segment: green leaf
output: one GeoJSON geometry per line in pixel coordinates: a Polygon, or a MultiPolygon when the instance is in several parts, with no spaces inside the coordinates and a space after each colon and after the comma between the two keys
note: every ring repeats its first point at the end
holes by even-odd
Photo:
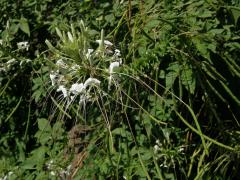
{"type": "Polygon", "coordinates": [[[173,85],[176,79],[179,75],[179,73],[180,67],[178,62],[172,62],[174,63],[170,63],[169,67],[166,69],[169,71],[166,75],[165,84],[166,82],[166,91],[170,89],[173,85]]]}
{"type": "Polygon", "coordinates": [[[35,91],[32,95],[32,97],[34,97],[35,102],[38,102],[39,101],[42,94],[42,92],[40,91],[35,91]]]}
{"type": "Polygon", "coordinates": [[[165,82],[166,84],[166,90],[169,90],[173,85],[178,75],[179,74],[173,71],[169,71],[171,72],[167,73],[165,82]]]}
{"type": "Polygon", "coordinates": [[[240,9],[238,8],[233,7],[231,8],[230,9],[234,19],[235,25],[237,25],[238,20],[240,16],[240,9]]]}
{"type": "Polygon", "coordinates": [[[64,136],[60,136],[63,135],[64,131],[63,127],[62,129],[63,124],[59,121],[58,121],[53,125],[52,130],[52,135],[54,138],[58,138],[59,139],[63,137],[64,136]]]}
{"type": "Polygon", "coordinates": [[[194,38],[192,38],[193,43],[195,44],[196,48],[198,51],[200,55],[209,60],[210,59],[210,55],[208,49],[208,43],[204,42],[203,40],[198,37],[194,38]]]}
{"type": "Polygon", "coordinates": [[[213,12],[208,10],[205,10],[199,14],[198,17],[203,18],[208,18],[213,16],[213,12]]]}
{"type": "Polygon", "coordinates": [[[19,24],[14,24],[16,23],[12,24],[11,23],[10,30],[9,28],[10,33],[14,35],[15,34],[17,33],[19,28],[19,24]]]}
{"type": "Polygon", "coordinates": [[[30,30],[29,25],[27,19],[22,17],[20,20],[19,25],[21,30],[25,33],[30,37],[30,30]]]}
{"type": "Polygon", "coordinates": [[[21,161],[21,162],[25,160],[25,151],[26,147],[24,143],[20,141],[18,140],[20,139],[16,139],[15,141],[18,148],[19,154],[19,161],[21,161]]]}
{"type": "Polygon", "coordinates": [[[164,70],[160,70],[159,77],[159,78],[164,79],[165,77],[165,71],[164,70]]]}
{"type": "Polygon", "coordinates": [[[174,63],[170,63],[169,68],[168,66],[167,70],[177,72],[179,72],[180,67],[178,62],[172,62],[174,63]]]}
{"type": "Polygon", "coordinates": [[[152,20],[148,22],[147,23],[144,28],[144,30],[148,32],[149,31],[150,31],[155,27],[159,25],[160,25],[160,21],[155,19],[152,20]]]}
{"type": "Polygon", "coordinates": [[[196,83],[196,81],[194,77],[192,69],[187,65],[184,65],[182,69],[184,69],[181,72],[181,79],[182,83],[188,91],[190,91],[191,94],[194,94],[196,83]]]}
{"type": "Polygon", "coordinates": [[[39,130],[47,132],[45,131],[51,131],[51,127],[50,124],[47,119],[41,118],[40,118],[36,121],[38,121],[38,126],[39,130]]]}
{"type": "Polygon", "coordinates": [[[35,136],[38,140],[38,143],[39,141],[41,145],[45,145],[50,144],[53,142],[49,140],[51,140],[52,139],[51,134],[47,132],[46,134],[46,132],[38,131],[35,135],[35,136]]]}
{"type": "Polygon", "coordinates": [[[105,20],[111,24],[113,24],[113,23],[115,19],[116,18],[112,15],[114,14],[110,14],[105,16],[105,20]]]}
{"type": "Polygon", "coordinates": [[[45,159],[45,155],[48,149],[47,147],[43,146],[40,147],[36,149],[31,152],[32,156],[31,156],[24,161],[22,168],[25,169],[34,169],[38,168],[37,169],[42,167],[44,163],[45,159]]]}

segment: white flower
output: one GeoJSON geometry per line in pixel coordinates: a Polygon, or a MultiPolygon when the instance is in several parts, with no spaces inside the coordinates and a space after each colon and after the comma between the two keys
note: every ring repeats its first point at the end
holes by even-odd
{"type": "Polygon", "coordinates": [[[52,171],[50,173],[52,176],[56,176],[56,173],[53,171],[52,171]]]}
{"type": "Polygon", "coordinates": [[[119,57],[120,55],[121,57],[121,53],[120,50],[116,49],[115,48],[115,52],[114,55],[119,57]]]}
{"type": "Polygon", "coordinates": [[[56,83],[57,75],[56,73],[50,73],[50,77],[52,84],[53,87],[56,83]]]}
{"type": "Polygon", "coordinates": [[[70,67],[70,69],[73,70],[69,73],[71,74],[75,74],[80,68],[81,67],[77,64],[75,64],[70,67]]]}
{"type": "Polygon", "coordinates": [[[110,41],[106,40],[104,40],[104,44],[107,46],[112,46],[113,45],[110,41]]]}
{"type": "Polygon", "coordinates": [[[96,41],[100,46],[101,44],[101,40],[96,40],[96,41]]]}
{"type": "Polygon", "coordinates": [[[88,51],[86,55],[87,59],[89,59],[91,55],[91,53],[95,50],[91,49],[88,49],[88,51]]]}
{"type": "Polygon", "coordinates": [[[53,160],[50,160],[49,164],[53,164],[53,160]]]}
{"type": "Polygon", "coordinates": [[[8,176],[12,176],[10,175],[14,174],[11,170],[8,174],[8,176]]]}
{"type": "Polygon", "coordinates": [[[157,153],[160,149],[158,145],[155,145],[154,148],[154,153],[157,153]]]}
{"type": "Polygon", "coordinates": [[[108,79],[109,79],[108,88],[108,90],[110,90],[112,82],[113,77],[112,76],[111,74],[108,79]]]}
{"type": "Polygon", "coordinates": [[[7,66],[7,69],[10,69],[12,66],[17,60],[14,58],[11,59],[6,62],[7,66]]]}
{"type": "Polygon", "coordinates": [[[53,165],[53,160],[50,160],[47,164],[46,162],[47,169],[51,169],[53,165]]]}
{"type": "MultiPolygon", "coordinates": [[[[104,45],[108,46],[106,47],[113,46],[113,45],[110,41],[106,40],[104,40],[104,45]]],[[[96,40],[96,41],[100,46],[101,44],[101,40],[96,40]]]]}
{"type": "Polygon", "coordinates": [[[11,64],[17,61],[15,60],[17,59],[13,58],[11,59],[6,62],[7,64],[11,64]]]}
{"type": "Polygon", "coordinates": [[[67,32],[68,37],[71,42],[75,42],[74,41],[72,34],[69,32],[67,32]]]}
{"type": "Polygon", "coordinates": [[[94,78],[89,78],[85,81],[84,86],[86,88],[89,86],[96,85],[94,86],[99,86],[100,85],[100,81],[98,79],[94,78]]]}
{"type": "Polygon", "coordinates": [[[65,68],[65,69],[69,67],[68,66],[62,59],[58,59],[60,60],[57,60],[56,64],[58,67],[65,68]]]}
{"type": "Polygon", "coordinates": [[[26,60],[22,60],[20,61],[20,65],[21,67],[25,65],[26,64],[28,64],[32,61],[28,59],[26,60]]]}
{"type": "Polygon", "coordinates": [[[29,43],[26,41],[22,42],[17,43],[17,44],[18,49],[22,50],[20,49],[26,49],[28,52],[29,47],[29,43]]]}
{"type": "Polygon", "coordinates": [[[85,89],[84,84],[82,83],[78,84],[80,83],[75,83],[74,85],[73,83],[70,89],[70,92],[74,94],[75,95],[82,93],[85,89]]]}
{"type": "Polygon", "coordinates": [[[121,62],[112,62],[109,67],[109,75],[110,73],[109,80],[108,89],[110,89],[113,77],[113,75],[112,75],[114,71],[114,69],[118,68],[120,66],[121,62]]]}
{"type": "Polygon", "coordinates": [[[66,174],[69,175],[70,175],[70,173],[72,166],[70,164],[68,167],[67,165],[66,174]]]}
{"type": "Polygon", "coordinates": [[[165,159],[164,163],[160,164],[160,168],[161,167],[167,168],[168,167],[165,159]]]}
{"type": "Polygon", "coordinates": [[[72,67],[71,65],[71,69],[76,70],[80,69],[80,66],[76,64],[75,63],[72,67]]]}
{"type": "Polygon", "coordinates": [[[180,146],[182,147],[179,147],[178,152],[183,153],[184,153],[185,149],[184,146],[180,146]]]}
{"type": "Polygon", "coordinates": [[[64,84],[68,83],[68,82],[67,78],[63,75],[58,75],[57,82],[60,83],[64,83],[64,84]]]}
{"type": "Polygon", "coordinates": [[[79,106],[80,105],[84,105],[86,101],[90,101],[91,100],[91,96],[87,94],[84,94],[80,96],[79,106]]]}
{"type": "Polygon", "coordinates": [[[109,67],[109,73],[112,74],[114,69],[118,68],[120,66],[120,62],[112,62],[109,67]]]}
{"type": "Polygon", "coordinates": [[[68,95],[67,89],[62,85],[61,84],[57,90],[57,92],[62,91],[64,97],[65,99],[68,95]]]}
{"type": "MultiPolygon", "coordinates": [[[[3,72],[7,71],[6,70],[4,67],[0,67],[0,73],[3,72]]],[[[1,78],[0,77],[0,79],[1,79],[1,78]]]]}
{"type": "Polygon", "coordinates": [[[113,51],[108,49],[106,49],[106,54],[110,54],[109,55],[113,54],[113,51]]]}
{"type": "Polygon", "coordinates": [[[85,95],[81,95],[80,98],[79,105],[80,105],[84,104],[86,100],[86,96],[85,95]]]}

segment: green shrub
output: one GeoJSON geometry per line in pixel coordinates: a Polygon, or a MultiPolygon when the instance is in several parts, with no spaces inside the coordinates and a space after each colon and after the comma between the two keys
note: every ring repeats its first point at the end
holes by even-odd
{"type": "Polygon", "coordinates": [[[238,84],[240,76],[239,47],[239,20],[240,14],[239,1],[194,0],[182,1],[173,0],[157,1],[153,0],[145,1],[106,1],[56,1],[47,0],[39,2],[31,0],[27,0],[11,3],[4,0],[0,2],[3,14],[0,18],[1,29],[0,60],[0,125],[1,129],[0,150],[1,156],[0,177],[16,179],[56,179],[60,178],[93,179],[206,179],[215,177],[219,179],[231,179],[239,176],[239,110],[240,100],[238,84]],[[30,44],[17,44],[26,41],[30,44]]]}

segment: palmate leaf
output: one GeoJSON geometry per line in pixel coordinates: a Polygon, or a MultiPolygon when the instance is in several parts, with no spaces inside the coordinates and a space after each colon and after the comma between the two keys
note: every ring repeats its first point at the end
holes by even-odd
{"type": "Polygon", "coordinates": [[[169,71],[166,75],[165,80],[166,86],[166,90],[168,90],[173,87],[174,84],[176,79],[179,78],[183,86],[192,94],[194,93],[196,85],[196,79],[194,75],[192,67],[191,67],[187,64],[183,64],[181,65],[177,62],[173,62],[175,63],[171,63],[167,69],[169,71]]]}

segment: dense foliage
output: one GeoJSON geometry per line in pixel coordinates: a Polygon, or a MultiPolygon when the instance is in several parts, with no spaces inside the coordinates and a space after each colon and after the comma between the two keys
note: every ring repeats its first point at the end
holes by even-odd
{"type": "Polygon", "coordinates": [[[0,0],[0,131],[0,179],[234,179],[240,175],[240,140],[239,135],[240,81],[240,19],[240,0],[166,0],[162,1],[152,0],[145,1],[131,0],[103,0],[99,1],[87,0],[55,0],[26,0],[18,1],[0,0]]]}

